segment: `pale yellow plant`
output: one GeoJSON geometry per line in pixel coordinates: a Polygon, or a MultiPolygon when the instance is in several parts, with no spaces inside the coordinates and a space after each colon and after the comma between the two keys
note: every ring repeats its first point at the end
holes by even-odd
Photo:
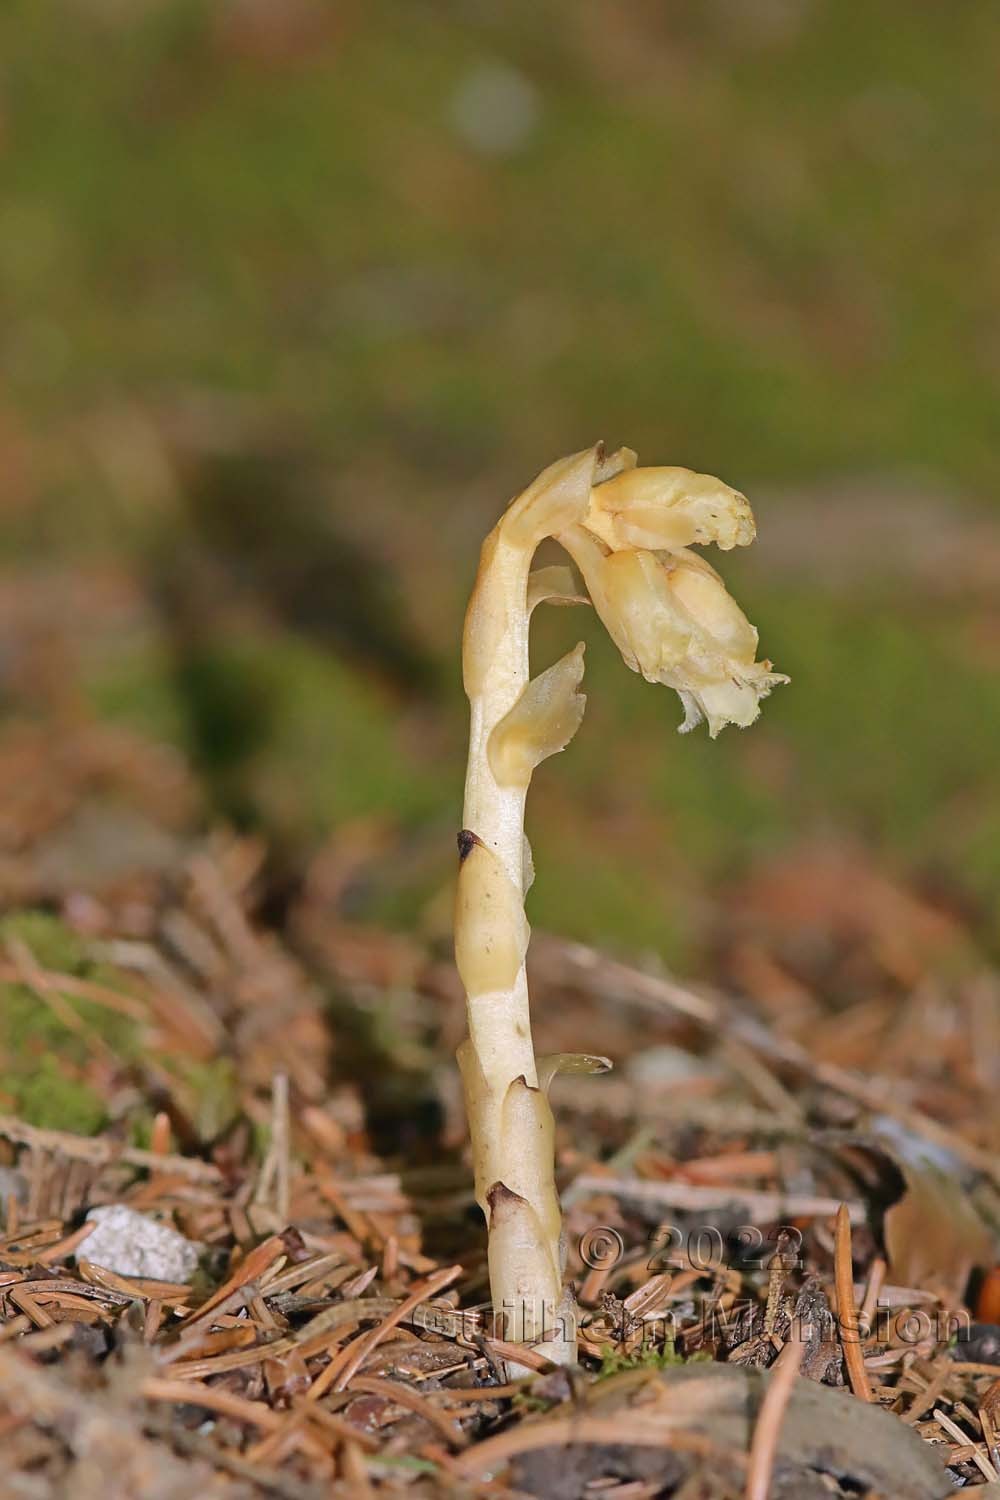
{"type": "Polygon", "coordinates": [[[539,543],[553,536],[576,563],[591,601],[629,667],[678,691],[684,707],[683,732],[706,720],[713,738],[726,723],[748,726],[758,716],[760,699],[786,678],[756,659],[757,633],[727,592],[719,576],[690,546],[713,543],[725,550],[752,542],[755,524],[746,498],[717,479],[680,468],[639,468],[630,449],[606,456],[600,446],[553,463],[513,502],[485,541],[465,623],[462,672],[472,714],[455,922],[456,960],[467,996],[469,1034],[458,1053],[471,1131],[477,1199],[488,1221],[491,1293],[507,1340],[532,1343],[549,1358],[567,1364],[576,1358],[575,1308],[563,1284],[565,1257],[554,1171],[554,1128],[547,1090],[556,1071],[603,1071],[608,1061],[585,1054],[536,1059],[532,1045],[525,964],[529,935],[523,900],[534,874],[523,825],[526,794],[536,764],[567,746],[583,718],[583,642],[534,679],[529,676],[529,621],[537,603],[587,603],[587,597],[569,566],[530,567],[539,543]]]}

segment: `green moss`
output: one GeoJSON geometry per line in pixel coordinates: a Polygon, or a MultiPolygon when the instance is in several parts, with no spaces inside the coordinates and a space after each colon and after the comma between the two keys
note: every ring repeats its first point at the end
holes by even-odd
{"type": "MultiPolygon", "coordinates": [[[[67,1023],[55,1008],[29,988],[12,982],[0,984],[0,1092],[10,1110],[37,1126],[90,1133],[99,1129],[105,1118],[105,1107],[99,1092],[87,1082],[86,1071],[93,1054],[87,1036],[99,1038],[123,1065],[139,1055],[141,1038],[136,1023],[111,1008],[59,991],[62,1003],[81,1022],[82,1031],[67,1023]]],[[[0,919],[0,945],[14,937],[27,946],[39,964],[50,973],[89,979],[127,992],[121,974],[90,959],[85,943],[55,917],[40,911],[12,912],[0,919]]]]}
{"type": "MultiPolygon", "coordinates": [[[[194,1128],[201,1145],[208,1145],[218,1139],[239,1117],[241,1104],[236,1063],[232,1058],[224,1057],[201,1061],[175,1055],[161,1055],[157,1060],[159,1068],[171,1077],[171,1094],[194,1128]]],[[[146,1150],[150,1145],[155,1115],[153,1107],[141,1108],[130,1112],[128,1123],[131,1143],[146,1150]]],[[[266,1126],[253,1124],[252,1128],[256,1144],[260,1136],[266,1133],[266,1126]]],[[[263,1156],[263,1149],[257,1149],[257,1157],[263,1156]]]]}
{"type": "MultiPolygon", "coordinates": [[[[123,1069],[142,1058],[142,1028],[130,1018],[100,1004],[58,991],[67,1007],[83,1024],[83,1032],[68,1024],[58,1012],[27,987],[9,983],[0,985],[0,1095],[6,1108],[38,1126],[91,1133],[106,1122],[106,1107],[97,1089],[86,1080],[94,1054],[91,1038],[99,1038],[123,1069]]],[[[124,977],[110,966],[92,960],[85,942],[50,913],[21,910],[0,918],[0,943],[16,935],[49,973],[88,979],[128,993],[124,977]]],[[[158,1060],[174,1077],[180,1101],[203,1141],[213,1140],[233,1122],[241,1107],[235,1062],[226,1056],[200,1061],[172,1055],[158,1060]]],[[[152,1116],[141,1111],[130,1122],[135,1141],[146,1143],[152,1116]]]]}
{"type": "Polygon", "coordinates": [[[59,1058],[51,1053],[42,1053],[28,1072],[0,1074],[0,1091],[11,1099],[11,1111],[26,1122],[41,1128],[64,1130],[87,1135],[96,1133],[106,1121],[105,1107],[96,1090],[78,1078],[71,1077],[61,1065],[59,1058]]]}
{"type": "Polygon", "coordinates": [[[605,1379],[634,1369],[660,1369],[673,1367],[684,1362],[684,1358],[677,1353],[672,1340],[665,1343],[661,1350],[647,1345],[632,1354],[624,1354],[606,1345],[603,1349],[600,1369],[597,1373],[597,1380],[605,1379]]]}
{"type": "Polygon", "coordinates": [[[310,841],[337,821],[389,811],[402,823],[417,822],[439,808],[463,774],[457,755],[452,784],[440,778],[440,767],[401,737],[398,702],[329,650],[289,632],[274,631],[209,638],[172,685],[162,678],[170,669],[154,648],[143,646],[106,664],[90,681],[90,696],[97,710],[144,732],[166,734],[193,755],[214,789],[216,803],[239,819],[267,829],[273,836],[310,841]]]}
{"type": "Polygon", "coordinates": [[[251,778],[276,821],[298,831],[326,827],[339,820],[391,810],[404,823],[427,815],[439,797],[436,771],[398,738],[399,705],[328,651],[293,637],[282,637],[232,649],[250,656],[256,670],[268,682],[274,700],[273,733],[250,767],[251,778]]]}
{"type": "Polygon", "coordinates": [[[239,1083],[236,1066],[231,1058],[221,1057],[205,1061],[197,1061],[181,1058],[168,1059],[166,1063],[178,1076],[193,1098],[192,1119],[202,1142],[212,1141],[230,1126],[238,1116],[240,1109],[239,1083]]]}
{"type": "Polygon", "coordinates": [[[13,911],[0,918],[0,942],[5,943],[12,939],[18,940],[26,945],[41,966],[50,970],[80,976],[93,967],[82,939],[57,918],[46,912],[36,910],[13,911]]]}
{"type": "MultiPolygon", "coordinates": [[[[13,912],[0,919],[0,948],[12,937],[22,941],[47,973],[85,979],[128,993],[125,981],[112,967],[90,959],[83,941],[55,917],[40,911],[13,912]]],[[[84,1061],[86,1046],[75,1029],[67,1025],[57,1011],[32,990],[19,984],[2,984],[3,1006],[0,1015],[0,1046],[17,1054],[40,1044],[66,1050],[77,1061],[84,1061]]],[[[91,1000],[59,991],[65,1006],[77,1016],[85,1029],[105,1042],[119,1058],[126,1060],[138,1056],[139,1038],[136,1023],[113,1008],[91,1000]]]]}
{"type": "Polygon", "coordinates": [[[602,1352],[602,1363],[595,1379],[600,1380],[632,1370],[641,1369],[653,1370],[670,1368],[689,1363],[706,1361],[711,1357],[701,1352],[688,1357],[677,1352],[673,1340],[669,1339],[660,1348],[650,1345],[644,1346],[632,1354],[623,1354],[606,1345],[602,1352]]]}
{"type": "Polygon", "coordinates": [[[89,699],[98,716],[122,724],[151,739],[183,744],[185,740],[185,710],[166,643],[157,639],[125,643],[101,661],[86,684],[89,699]]]}

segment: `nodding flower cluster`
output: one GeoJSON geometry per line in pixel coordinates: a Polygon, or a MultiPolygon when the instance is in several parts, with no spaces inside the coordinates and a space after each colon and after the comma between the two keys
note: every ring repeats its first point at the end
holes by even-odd
{"type": "Polygon", "coordinates": [[[531,1041],[525,962],[529,933],[522,902],[533,872],[523,828],[526,792],[536,764],[566,747],[583,718],[583,642],[533,680],[528,673],[528,635],[531,612],[538,603],[592,603],[630,669],[678,691],[684,708],[683,732],[706,720],[712,738],[728,723],[747,727],[758,717],[760,700],[786,678],[756,658],[757,632],[727,592],[718,574],[691,546],[713,543],[725,550],[751,543],[756,529],[746,497],[714,478],[679,468],[641,468],[627,448],[607,456],[600,446],[553,463],[513,502],[485,541],[465,623],[462,672],[472,714],[455,924],[456,960],[468,999],[469,1036],[458,1051],[472,1136],[477,1197],[489,1225],[491,1289],[495,1308],[506,1308],[504,1334],[511,1341],[533,1340],[549,1358],[566,1363],[575,1359],[575,1341],[550,1325],[568,1326],[560,1211],[554,1183],[553,1126],[546,1091],[556,1071],[603,1071],[608,1062],[583,1053],[536,1060],[531,1041]],[[568,566],[530,567],[537,546],[551,536],[561,544],[582,574],[583,585],[568,566]]]}

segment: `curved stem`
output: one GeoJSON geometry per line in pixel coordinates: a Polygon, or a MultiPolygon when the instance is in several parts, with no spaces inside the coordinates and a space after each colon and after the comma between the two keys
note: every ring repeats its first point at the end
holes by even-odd
{"type": "MultiPolygon", "coordinates": [[[[521,697],[529,682],[529,616],[527,588],[532,549],[508,544],[495,532],[485,543],[465,634],[468,648],[485,601],[492,619],[503,622],[473,671],[465,671],[471,709],[469,754],[464,807],[464,828],[498,864],[515,909],[501,912],[502,900],[475,887],[474,899],[487,910],[478,929],[461,907],[461,884],[469,864],[487,862],[470,840],[472,858],[463,863],[455,938],[462,946],[468,1005],[469,1040],[459,1052],[476,1164],[477,1195],[489,1223],[491,1293],[508,1341],[536,1340],[559,1321],[562,1301],[560,1236],[561,1218],[555,1187],[551,1117],[544,1092],[540,1091],[531,1034],[528,990],[523,951],[518,951],[500,985],[493,974],[495,953],[513,927],[527,933],[523,916],[526,786],[501,785],[490,764],[489,738],[521,697]]],[[[540,1352],[562,1363],[575,1359],[575,1330],[537,1345],[540,1352]]],[[[485,875],[470,871],[466,884],[491,877],[492,865],[485,875]]]]}
{"type": "MultiPolygon", "coordinates": [[[[499,540],[494,546],[489,539],[484,546],[480,584],[503,593],[507,626],[497,642],[477,693],[470,697],[470,738],[462,824],[496,855],[523,906],[524,894],[524,817],[527,787],[499,785],[493,773],[487,752],[490,735],[523,693],[529,679],[529,620],[526,601],[530,557],[499,540]]],[[[533,1087],[537,1082],[530,1019],[526,971],[522,961],[513,985],[503,991],[468,997],[470,1037],[492,1088],[504,1091],[518,1075],[533,1087]]]]}

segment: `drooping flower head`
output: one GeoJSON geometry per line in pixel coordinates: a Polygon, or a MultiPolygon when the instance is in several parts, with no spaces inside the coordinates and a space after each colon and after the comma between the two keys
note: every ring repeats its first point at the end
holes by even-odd
{"type": "Polygon", "coordinates": [[[728,723],[746,727],[758,717],[760,700],[787,678],[756,658],[758,633],[728,593],[718,573],[690,546],[714,543],[724,550],[751,543],[756,530],[747,498],[714,477],[675,467],[638,468],[633,452],[624,450],[608,459],[597,458],[587,511],[557,537],[577,564],[598,613],[628,665],[651,682],[660,682],[679,692],[685,712],[682,733],[707,720],[712,738],[728,723]]]}

